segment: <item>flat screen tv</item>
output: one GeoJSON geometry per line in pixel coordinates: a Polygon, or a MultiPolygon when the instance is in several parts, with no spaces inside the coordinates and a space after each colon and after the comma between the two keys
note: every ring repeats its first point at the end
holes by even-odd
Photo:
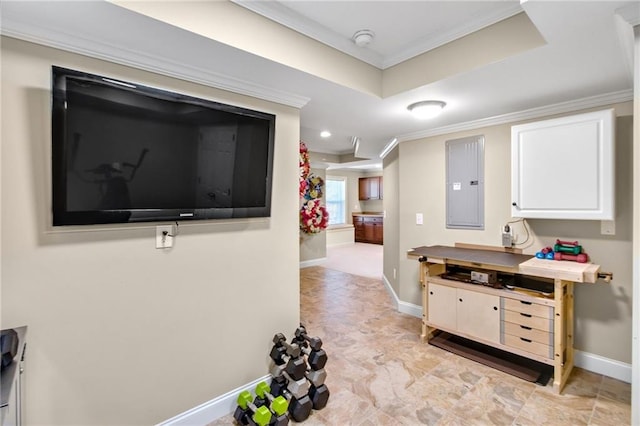
{"type": "Polygon", "coordinates": [[[274,115],[153,88],[121,80],[52,66],[52,201],[54,226],[116,223],[258,217],[270,217],[271,203],[275,117],[274,115]]]}

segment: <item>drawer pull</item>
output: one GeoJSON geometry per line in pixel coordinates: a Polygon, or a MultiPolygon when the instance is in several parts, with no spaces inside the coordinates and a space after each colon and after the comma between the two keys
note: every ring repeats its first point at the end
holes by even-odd
{"type": "Polygon", "coordinates": [[[433,291],[430,291],[430,295],[433,295],[433,291]]]}
{"type": "Polygon", "coordinates": [[[524,301],[520,301],[520,303],[528,305],[532,305],[532,302],[524,301]]]}
{"type": "Polygon", "coordinates": [[[527,330],[532,330],[532,328],[527,326],[521,325],[520,324],[520,328],[527,330]]]}
{"type": "Polygon", "coordinates": [[[459,298],[459,301],[462,302],[463,301],[462,298],[459,298]]]}
{"type": "Polygon", "coordinates": [[[494,311],[497,311],[499,309],[495,306],[493,307],[494,311]]]}
{"type": "Polygon", "coordinates": [[[533,316],[530,314],[520,313],[520,315],[528,318],[530,318],[533,316]]]}
{"type": "Polygon", "coordinates": [[[531,340],[526,338],[520,337],[520,341],[521,340],[525,342],[530,343],[533,341],[531,340]]]}

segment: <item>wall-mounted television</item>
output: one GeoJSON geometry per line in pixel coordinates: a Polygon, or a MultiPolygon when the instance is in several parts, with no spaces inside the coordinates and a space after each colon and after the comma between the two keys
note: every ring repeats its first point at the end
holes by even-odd
{"type": "Polygon", "coordinates": [[[116,79],[52,66],[52,188],[53,226],[72,225],[258,217],[270,217],[274,145],[275,115],[220,103],[116,79]]]}

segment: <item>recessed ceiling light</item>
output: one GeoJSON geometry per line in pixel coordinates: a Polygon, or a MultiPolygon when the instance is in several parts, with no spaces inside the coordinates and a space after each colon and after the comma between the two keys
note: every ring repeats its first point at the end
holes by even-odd
{"type": "Polygon", "coordinates": [[[437,116],[441,113],[443,109],[446,105],[446,103],[442,101],[428,100],[430,101],[424,101],[413,103],[406,108],[417,118],[422,119],[426,119],[433,118],[437,116]]]}
{"type": "Polygon", "coordinates": [[[325,130],[326,131],[321,131],[320,136],[323,138],[327,138],[331,136],[331,133],[330,132],[325,130]]]}

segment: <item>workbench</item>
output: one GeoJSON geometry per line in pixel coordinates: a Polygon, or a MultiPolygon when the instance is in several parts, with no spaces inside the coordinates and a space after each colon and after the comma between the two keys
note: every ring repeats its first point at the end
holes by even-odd
{"type": "Polygon", "coordinates": [[[422,342],[429,342],[438,332],[442,331],[552,366],[553,370],[553,385],[558,394],[562,390],[574,365],[574,301],[573,297],[574,283],[594,283],[598,280],[599,264],[546,260],[496,247],[468,248],[461,245],[456,247],[442,246],[418,247],[409,251],[408,256],[420,261],[420,283],[422,287],[422,342]],[[482,285],[441,277],[452,267],[497,274],[512,279],[545,282],[551,291],[541,291],[509,286],[505,288],[498,285],[482,285]]]}

